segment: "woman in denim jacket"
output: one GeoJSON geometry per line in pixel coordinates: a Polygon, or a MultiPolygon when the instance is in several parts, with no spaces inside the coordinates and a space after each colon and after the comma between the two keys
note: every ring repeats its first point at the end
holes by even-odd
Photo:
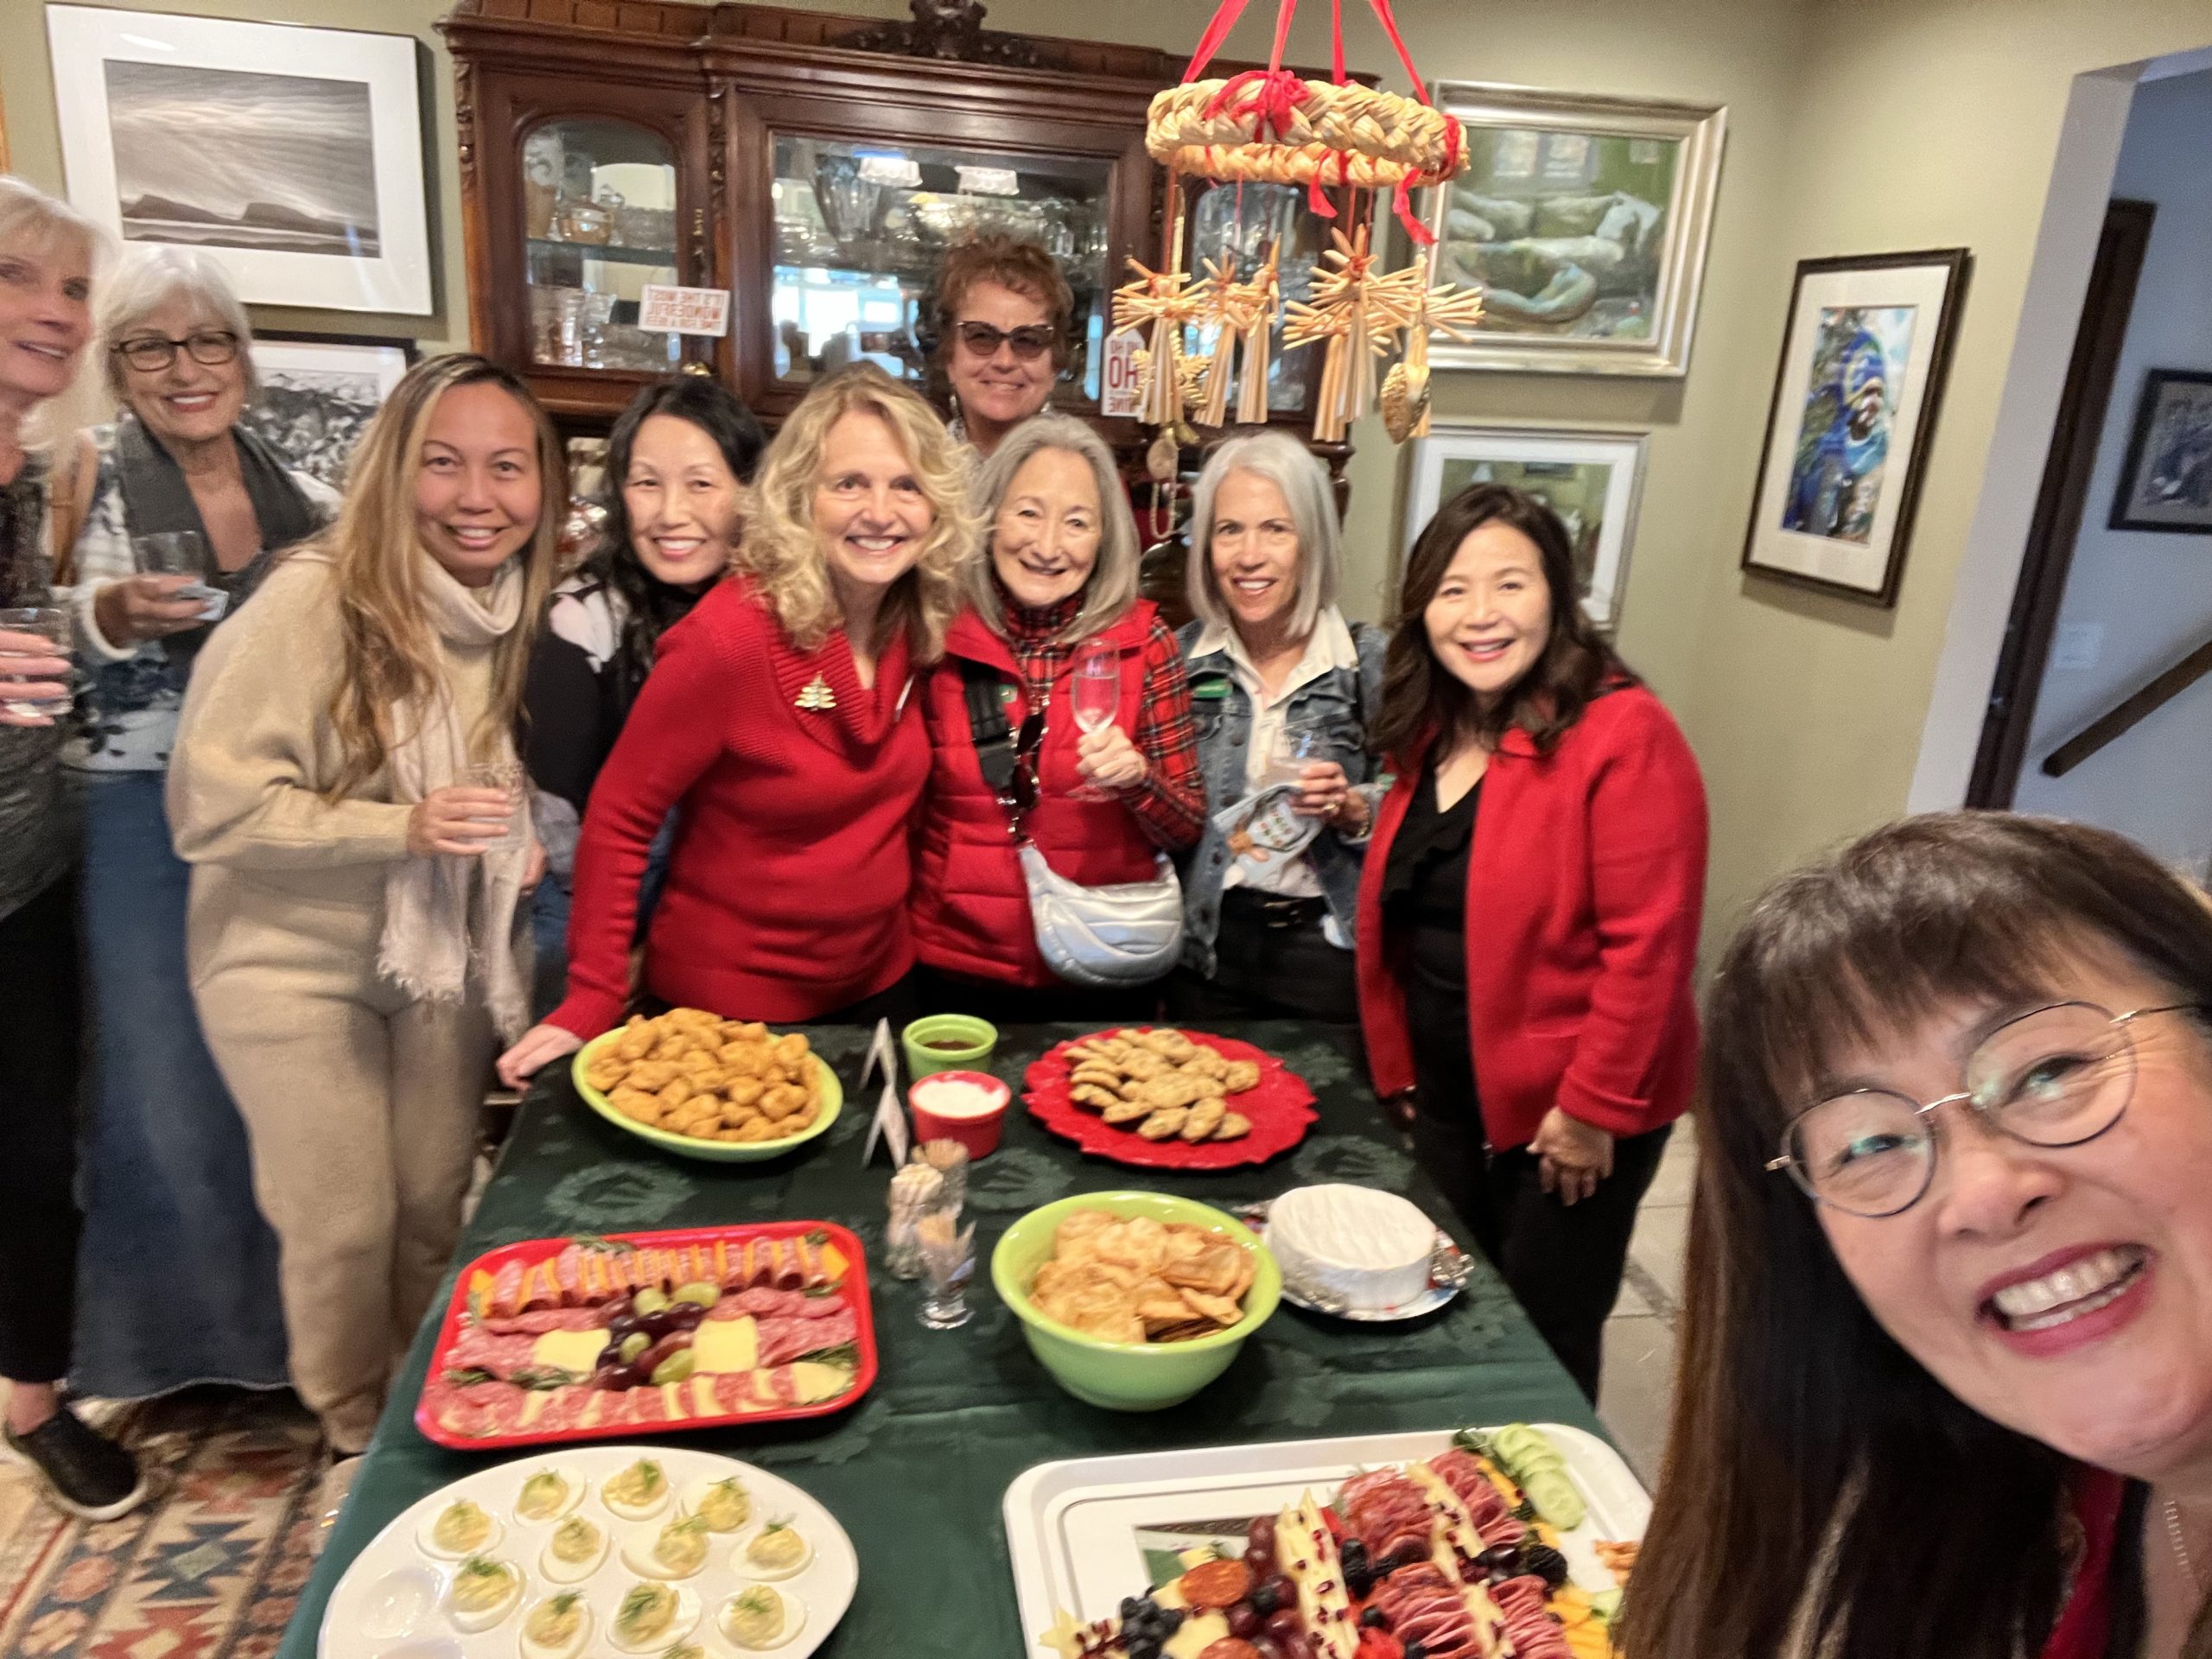
{"type": "Polygon", "coordinates": [[[1336,603],[1340,575],[1339,527],[1326,469],[1301,443],[1284,434],[1262,429],[1230,437],[1211,457],[1196,485],[1188,594],[1195,618],[1182,632],[1207,794],[1208,825],[1183,872],[1186,913],[1182,965],[1170,983],[1170,1004],[1179,1020],[1288,1017],[1351,1023],[1358,1018],[1351,941],[1365,839],[1372,827],[1377,770],[1368,735],[1379,701],[1385,632],[1346,622],[1336,603]]]}

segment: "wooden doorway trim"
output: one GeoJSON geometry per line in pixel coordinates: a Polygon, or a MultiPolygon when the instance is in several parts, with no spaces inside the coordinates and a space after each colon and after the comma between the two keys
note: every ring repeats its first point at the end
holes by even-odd
{"type": "Polygon", "coordinates": [[[2157,208],[2152,202],[2114,199],[2107,207],[2000,653],[1966,798],[1968,807],[2009,809],[2013,802],[2086,505],[2091,476],[2157,208]]]}

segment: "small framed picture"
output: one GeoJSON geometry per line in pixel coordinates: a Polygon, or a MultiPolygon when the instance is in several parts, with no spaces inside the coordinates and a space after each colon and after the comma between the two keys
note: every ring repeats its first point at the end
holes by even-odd
{"type": "Polygon", "coordinates": [[[1967,249],[1805,260],[1797,266],[1741,566],[1758,573],[1885,607],[1894,605],[1969,270],[1967,249]]]}
{"type": "Polygon", "coordinates": [[[2212,535],[2212,372],[2154,368],[2146,376],[2109,524],[2111,529],[2212,535]]]}
{"type": "Polygon", "coordinates": [[[343,489],[346,466],[370,419],[418,356],[413,342],[378,338],[266,332],[255,336],[251,353],[261,389],[243,418],[248,427],[298,467],[337,489],[343,489]]]}
{"type": "Polygon", "coordinates": [[[124,242],[199,247],[219,261],[244,302],[305,308],[426,314],[433,303],[418,79],[419,43],[411,36],[53,3],[45,10],[70,202],[124,242]]]}
{"type": "Polygon", "coordinates": [[[1539,498],[1558,515],[1568,531],[1584,611],[1598,626],[1611,632],[1618,626],[1629,552],[1638,500],[1647,435],[1640,432],[1439,425],[1413,446],[1412,486],[1407,500],[1405,549],[1408,552],[1443,503],[1471,485],[1488,483],[1515,486],[1539,498]]]}

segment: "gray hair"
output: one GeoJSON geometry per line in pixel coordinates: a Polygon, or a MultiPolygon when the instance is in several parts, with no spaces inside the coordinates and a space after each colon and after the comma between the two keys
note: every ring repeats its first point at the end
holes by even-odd
{"type": "Polygon", "coordinates": [[[1190,552],[1186,573],[1188,602],[1194,614],[1209,627],[1228,629],[1235,626],[1219,593],[1211,566],[1211,548],[1215,499],[1223,483],[1233,473],[1248,473],[1274,483],[1287,504],[1300,544],[1294,607],[1291,627],[1293,638],[1308,639],[1324,610],[1337,602],[1340,585],[1341,537],[1334,496],[1325,467],[1304,444],[1285,432],[1262,429],[1245,430],[1223,442],[1206,461],[1194,487],[1190,552]]]}
{"type": "Polygon", "coordinates": [[[175,299],[184,301],[212,323],[236,335],[247,400],[251,402],[260,387],[251,350],[253,336],[246,312],[220,266],[209,255],[192,248],[141,245],[130,249],[102,293],[99,307],[99,336],[108,389],[118,400],[128,402],[130,389],[122,360],[114,349],[157,310],[175,299]]]}
{"type": "Polygon", "coordinates": [[[1070,641],[1087,638],[1114,624],[1129,610],[1138,594],[1141,556],[1134,518],[1110,449],[1089,424],[1071,416],[1049,412],[1030,417],[1004,436],[978,474],[971,493],[985,528],[982,553],[964,562],[959,577],[963,595],[995,633],[1005,632],[1004,606],[993,582],[992,543],[997,512],[1020,467],[1034,455],[1050,449],[1074,454],[1090,465],[1101,498],[1101,539],[1095,564],[1086,582],[1082,607],[1060,637],[1070,641]]]}

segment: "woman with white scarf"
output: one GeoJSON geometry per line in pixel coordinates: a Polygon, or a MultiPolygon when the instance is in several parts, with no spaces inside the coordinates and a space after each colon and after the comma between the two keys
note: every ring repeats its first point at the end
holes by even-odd
{"type": "Polygon", "coordinates": [[[553,427],[522,384],[480,358],[459,354],[419,364],[396,389],[364,436],[336,525],[279,563],[256,597],[201,650],[169,768],[168,806],[179,855],[192,864],[187,965],[209,1046],[248,1126],[257,1197],[281,1242],[281,1281],[295,1385],[341,1453],[366,1446],[392,1365],[429,1304],[456,1237],[493,1055],[527,1026],[527,916],[518,902],[543,865],[516,790],[488,786],[478,768],[514,766],[512,735],[534,630],[553,582],[564,480],[553,427]]]}

